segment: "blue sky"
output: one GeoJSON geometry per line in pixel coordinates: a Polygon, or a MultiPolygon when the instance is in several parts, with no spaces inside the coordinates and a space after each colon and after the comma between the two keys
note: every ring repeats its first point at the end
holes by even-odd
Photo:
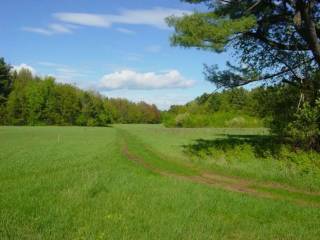
{"type": "Polygon", "coordinates": [[[35,74],[43,76],[48,75],[55,76],[58,82],[71,83],[85,89],[94,89],[109,97],[121,97],[136,101],[144,101],[155,104],[162,109],[166,109],[172,104],[182,104],[193,99],[205,92],[211,92],[215,89],[213,85],[204,80],[203,71],[203,63],[223,65],[229,58],[227,54],[219,54],[191,49],[186,49],[170,46],[169,38],[172,31],[164,24],[164,17],[173,14],[178,15],[192,11],[199,6],[182,3],[178,0],[119,0],[115,1],[93,0],[2,0],[0,12],[0,55],[18,69],[22,67],[30,68],[35,74]]]}

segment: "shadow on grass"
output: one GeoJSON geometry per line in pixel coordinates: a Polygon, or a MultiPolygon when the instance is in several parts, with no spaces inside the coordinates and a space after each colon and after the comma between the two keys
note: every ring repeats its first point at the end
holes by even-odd
{"type": "Polygon", "coordinates": [[[245,147],[249,146],[257,157],[265,158],[268,156],[279,157],[282,143],[274,136],[256,135],[240,135],[220,134],[221,137],[214,139],[209,140],[205,139],[196,139],[194,143],[186,145],[183,145],[183,150],[188,154],[195,156],[200,156],[204,154],[208,155],[212,155],[212,150],[218,150],[226,152],[231,151],[236,148],[240,147],[245,147]]]}

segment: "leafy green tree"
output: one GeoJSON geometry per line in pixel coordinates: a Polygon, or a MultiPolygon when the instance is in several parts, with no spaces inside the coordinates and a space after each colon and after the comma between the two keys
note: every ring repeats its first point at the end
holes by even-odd
{"type": "Polygon", "coordinates": [[[6,109],[5,105],[7,101],[8,96],[12,88],[12,77],[10,73],[11,67],[10,65],[6,64],[3,58],[0,58],[0,124],[2,124],[6,122],[6,109]]]}
{"type": "Polygon", "coordinates": [[[57,124],[61,123],[61,118],[60,118],[58,109],[59,107],[57,103],[58,95],[57,85],[55,82],[54,78],[50,77],[45,77],[42,82],[43,92],[45,100],[44,106],[43,106],[41,118],[43,123],[46,125],[50,125],[57,124]]]}
{"type": "Polygon", "coordinates": [[[227,101],[231,111],[233,110],[235,111],[242,110],[248,106],[249,96],[248,91],[247,91],[243,88],[234,88],[227,92],[226,97],[227,97],[227,101]]]}
{"type": "Polygon", "coordinates": [[[28,106],[27,101],[28,103],[26,96],[27,96],[26,91],[28,84],[29,84],[33,81],[33,77],[31,72],[26,69],[22,69],[17,73],[16,71],[13,81],[13,87],[8,97],[8,100],[6,106],[7,117],[6,117],[9,124],[18,125],[24,125],[28,124],[28,106]]]}
{"type": "Polygon", "coordinates": [[[289,131],[291,134],[295,143],[300,145],[302,147],[309,149],[311,148],[320,151],[320,142],[318,137],[320,134],[319,124],[320,120],[320,100],[316,100],[316,106],[312,107],[308,103],[304,103],[302,107],[295,114],[295,118],[293,122],[289,124],[289,131]]]}
{"type": "Polygon", "coordinates": [[[37,125],[41,124],[41,118],[43,107],[45,102],[45,98],[43,88],[42,88],[40,80],[35,80],[37,81],[30,81],[26,87],[25,90],[25,94],[26,116],[26,121],[28,125],[37,125]]]}
{"type": "Polygon", "coordinates": [[[80,114],[81,110],[80,99],[78,91],[74,86],[66,84],[58,84],[55,88],[55,100],[56,110],[58,113],[59,118],[58,122],[62,125],[75,125],[79,114],[80,114]]]}
{"type": "Polygon", "coordinates": [[[109,109],[107,105],[105,103],[103,97],[98,94],[98,93],[89,91],[91,92],[86,92],[82,93],[82,95],[80,99],[81,105],[81,113],[77,120],[78,125],[95,126],[106,126],[111,123],[112,118],[110,112],[107,112],[109,109]]]}
{"type": "Polygon", "coordinates": [[[206,66],[206,75],[208,80],[214,83],[219,87],[235,87],[262,80],[284,82],[300,86],[305,85],[314,85],[310,80],[311,74],[318,70],[320,65],[320,2],[315,0],[246,0],[242,1],[236,0],[182,0],[191,3],[203,3],[207,5],[209,11],[195,13],[181,17],[171,17],[167,19],[169,26],[174,27],[175,31],[171,38],[172,44],[187,47],[191,47],[218,52],[224,51],[232,47],[238,57],[239,66],[235,66],[228,63],[229,69],[220,71],[215,67],[206,66]]]}
{"type": "MultiPolygon", "coordinates": [[[[220,70],[215,66],[205,66],[206,78],[218,87],[233,88],[253,83],[279,84],[281,86],[271,91],[275,98],[268,98],[263,101],[270,105],[264,108],[271,110],[273,130],[280,135],[285,135],[297,140],[297,136],[303,136],[303,133],[293,135],[289,129],[299,129],[299,121],[304,118],[300,115],[309,113],[309,111],[301,111],[302,106],[317,109],[317,102],[320,96],[320,2],[316,0],[242,0],[181,0],[188,3],[201,4],[206,4],[208,11],[198,12],[180,17],[171,16],[167,19],[168,25],[174,27],[175,31],[171,38],[172,44],[189,48],[190,47],[216,52],[220,52],[232,49],[236,58],[234,63],[227,62],[227,70],[220,70]]],[[[309,141],[304,137],[304,142],[320,141],[319,131],[311,130],[314,136],[308,135],[309,141]]],[[[313,125],[320,129],[320,123],[316,121],[313,125]]]]}
{"type": "Polygon", "coordinates": [[[220,98],[218,93],[214,93],[212,94],[208,97],[208,98],[205,103],[206,105],[206,110],[209,112],[216,112],[220,110],[221,108],[221,98],[220,98]]]}
{"type": "Polygon", "coordinates": [[[124,99],[108,99],[93,91],[85,91],[69,84],[60,84],[55,82],[54,78],[50,77],[46,77],[42,78],[32,75],[30,71],[23,69],[18,72],[9,73],[13,80],[13,86],[10,90],[6,101],[0,105],[0,123],[14,125],[70,125],[93,126],[106,126],[111,123],[159,123],[161,119],[160,112],[155,105],[151,105],[144,103],[134,103],[124,99]]]}
{"type": "Polygon", "coordinates": [[[139,113],[140,117],[139,121],[141,122],[144,121],[147,123],[157,123],[159,122],[161,117],[159,112],[155,105],[150,105],[144,102],[141,102],[137,104],[137,112],[139,113]]]}
{"type": "Polygon", "coordinates": [[[0,104],[5,102],[11,90],[13,82],[12,77],[11,73],[10,75],[11,67],[11,66],[6,63],[4,59],[5,58],[0,58],[0,104]]]}

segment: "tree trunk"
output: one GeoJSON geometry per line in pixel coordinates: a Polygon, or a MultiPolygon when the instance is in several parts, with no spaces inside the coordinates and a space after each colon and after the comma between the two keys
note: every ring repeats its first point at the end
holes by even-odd
{"type": "Polygon", "coordinates": [[[310,1],[309,3],[304,3],[304,1],[300,0],[301,1],[297,1],[297,6],[296,6],[298,15],[299,14],[301,14],[302,21],[304,26],[303,27],[303,37],[307,43],[312,52],[313,56],[319,67],[320,67],[320,46],[318,37],[316,29],[316,25],[314,21],[312,15],[314,14],[312,13],[314,6],[314,1],[310,1]]]}

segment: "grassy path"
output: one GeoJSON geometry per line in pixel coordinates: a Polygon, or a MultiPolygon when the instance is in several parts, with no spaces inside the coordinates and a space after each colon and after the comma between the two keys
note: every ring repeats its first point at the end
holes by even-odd
{"type": "Polygon", "coordinates": [[[122,145],[122,154],[129,160],[133,161],[139,165],[155,173],[168,177],[173,177],[177,179],[211,186],[234,192],[243,193],[257,197],[269,198],[276,200],[287,200],[297,204],[315,207],[320,207],[320,192],[310,192],[289,186],[273,182],[264,182],[246,179],[240,177],[224,175],[211,171],[204,172],[200,170],[197,170],[189,164],[179,164],[169,159],[163,159],[154,152],[145,144],[140,141],[126,130],[119,129],[122,145]],[[138,156],[140,152],[142,156],[138,156]],[[132,151],[130,148],[131,145],[132,151]]]}
{"type": "Polygon", "coordinates": [[[219,129],[207,128],[201,129],[165,128],[160,125],[119,125],[115,128],[124,130],[134,136],[136,140],[143,144],[156,155],[161,157],[162,161],[167,160],[184,165],[188,164],[194,169],[201,170],[202,172],[209,171],[228,176],[237,176],[243,179],[255,179],[262,182],[274,182],[304,190],[313,192],[320,191],[320,154],[313,153],[291,152],[269,141],[265,141],[268,136],[268,132],[264,129],[219,129]]]}

